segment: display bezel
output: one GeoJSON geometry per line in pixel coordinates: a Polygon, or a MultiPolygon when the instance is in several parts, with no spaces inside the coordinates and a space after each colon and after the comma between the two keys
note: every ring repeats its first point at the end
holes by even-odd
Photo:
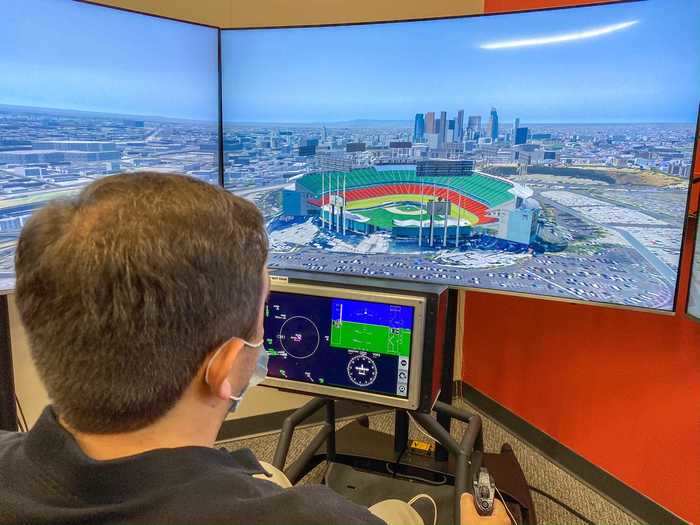
{"type": "Polygon", "coordinates": [[[421,296],[381,292],[369,289],[364,290],[321,286],[317,285],[285,282],[272,279],[270,292],[276,292],[319,297],[345,299],[413,307],[413,325],[409,371],[408,395],[406,398],[327,385],[322,385],[295,380],[267,377],[261,385],[294,392],[365,402],[384,406],[414,410],[418,408],[420,397],[426,303],[425,298],[421,296]]]}
{"type": "MultiPolygon", "coordinates": [[[[690,299],[696,262],[700,265],[700,260],[696,261],[696,258],[700,249],[700,194],[699,192],[695,217],[688,214],[686,223],[690,223],[693,218],[695,222],[695,230],[687,228],[687,235],[694,235],[693,242],[687,244],[693,244],[689,248],[691,251],[686,300],[686,316],[692,320],[700,323],[700,317],[690,311],[690,299]]],[[[690,184],[691,192],[694,184],[700,187],[700,176],[694,176],[690,184]]],[[[696,158],[698,155],[698,147],[697,146],[695,152],[696,158]]],[[[700,124],[698,130],[698,135],[700,138],[700,124]]],[[[700,274],[697,278],[700,279],[700,274]]]]}

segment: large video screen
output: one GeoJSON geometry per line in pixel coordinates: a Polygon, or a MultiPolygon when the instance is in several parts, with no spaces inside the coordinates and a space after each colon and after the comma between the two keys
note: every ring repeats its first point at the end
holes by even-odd
{"type": "Polygon", "coordinates": [[[0,32],[0,225],[0,290],[14,289],[14,251],[19,232],[31,213],[50,199],[72,195],[95,178],[120,171],[142,169],[184,172],[214,183],[218,182],[218,30],[66,0],[10,0],[2,3],[3,28],[0,32]]]}
{"type": "Polygon", "coordinates": [[[700,93],[700,3],[695,0],[649,0],[637,2],[492,16],[353,26],[223,31],[222,64],[225,187],[256,202],[268,219],[272,266],[413,280],[664,310],[673,309],[700,93]]]}

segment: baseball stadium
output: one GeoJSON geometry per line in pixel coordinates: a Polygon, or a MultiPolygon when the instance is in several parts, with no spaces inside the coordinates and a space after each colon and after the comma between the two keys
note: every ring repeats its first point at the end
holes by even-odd
{"type": "Polygon", "coordinates": [[[522,205],[533,194],[530,189],[511,181],[472,170],[457,176],[437,176],[423,175],[437,172],[413,167],[378,166],[342,172],[321,172],[306,174],[295,180],[295,189],[283,192],[283,214],[294,216],[319,216],[324,227],[342,234],[350,233],[369,234],[377,232],[389,232],[397,239],[441,238],[445,240],[469,236],[474,233],[483,233],[522,244],[529,244],[533,231],[536,213],[522,205]]]}

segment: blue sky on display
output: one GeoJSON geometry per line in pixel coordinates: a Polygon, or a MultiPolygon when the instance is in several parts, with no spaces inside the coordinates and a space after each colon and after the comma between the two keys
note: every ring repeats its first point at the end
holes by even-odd
{"type": "Polygon", "coordinates": [[[696,0],[648,0],[642,2],[505,15],[407,23],[301,29],[226,31],[223,35],[224,77],[224,117],[225,121],[294,122],[327,122],[357,119],[389,119],[410,120],[416,112],[465,109],[468,114],[486,115],[494,105],[502,116],[536,122],[695,122],[700,100],[700,23],[700,3],[696,0]]]}

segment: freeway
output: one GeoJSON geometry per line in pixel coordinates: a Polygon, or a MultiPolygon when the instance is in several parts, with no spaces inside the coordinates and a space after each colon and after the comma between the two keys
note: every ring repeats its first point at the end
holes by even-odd
{"type": "Polygon", "coordinates": [[[239,196],[244,197],[259,193],[263,193],[278,190],[290,186],[291,182],[285,182],[285,183],[266,186],[257,187],[238,191],[234,190],[229,190],[233,193],[239,196]]]}

